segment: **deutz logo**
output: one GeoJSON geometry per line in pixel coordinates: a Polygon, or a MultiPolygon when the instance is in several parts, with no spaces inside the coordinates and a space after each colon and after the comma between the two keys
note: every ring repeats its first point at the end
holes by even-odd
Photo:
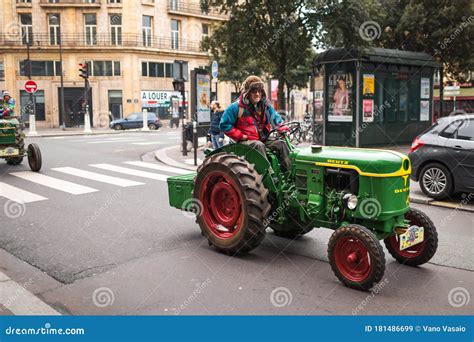
{"type": "Polygon", "coordinates": [[[337,160],[328,159],[327,162],[328,163],[337,164],[344,165],[348,165],[349,163],[349,161],[337,160]]]}

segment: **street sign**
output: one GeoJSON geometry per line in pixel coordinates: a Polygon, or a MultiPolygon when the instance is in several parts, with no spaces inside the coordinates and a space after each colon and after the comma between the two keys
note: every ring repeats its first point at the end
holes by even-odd
{"type": "Polygon", "coordinates": [[[444,88],[444,95],[447,96],[456,96],[460,95],[460,86],[447,86],[445,87],[444,88]]]}
{"type": "Polygon", "coordinates": [[[37,83],[36,82],[32,80],[29,80],[25,83],[24,87],[25,91],[29,93],[36,93],[36,92],[38,89],[37,83]]]}
{"type": "Polygon", "coordinates": [[[217,78],[218,76],[218,63],[217,61],[213,61],[212,63],[212,67],[211,72],[212,70],[212,76],[213,78],[217,78]]]}

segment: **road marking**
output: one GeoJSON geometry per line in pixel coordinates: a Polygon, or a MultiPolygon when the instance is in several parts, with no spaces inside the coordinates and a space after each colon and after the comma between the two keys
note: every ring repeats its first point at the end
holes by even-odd
{"type": "Polygon", "coordinates": [[[46,198],[27,191],[20,189],[4,183],[0,182],[0,196],[19,203],[28,203],[40,201],[48,199],[46,198]]]}
{"type": "Polygon", "coordinates": [[[164,144],[164,142],[136,142],[131,144],[135,145],[157,145],[164,144]]]}
{"type": "Polygon", "coordinates": [[[64,136],[61,136],[57,137],[46,137],[43,139],[50,140],[56,140],[65,139],[65,138],[64,136]]]}
{"type": "Polygon", "coordinates": [[[79,177],[91,180],[105,183],[115,185],[122,187],[128,187],[142,185],[145,183],[142,183],[117,177],[109,176],[97,173],[79,169],[71,167],[62,167],[58,168],[53,168],[52,170],[79,177]]]}
{"type": "Polygon", "coordinates": [[[158,164],[150,163],[139,161],[132,161],[123,163],[127,164],[142,167],[156,170],[174,173],[181,174],[187,174],[191,173],[191,171],[172,167],[158,164]]]}
{"type": "Polygon", "coordinates": [[[31,285],[32,280],[26,283],[22,286],[12,280],[2,272],[0,272],[0,301],[7,310],[16,315],[40,315],[47,316],[52,315],[56,316],[61,314],[42,301],[26,289],[31,285]]]}
{"type": "Polygon", "coordinates": [[[160,174],[149,172],[132,169],[113,165],[109,164],[92,164],[94,165],[90,165],[90,166],[110,171],[117,172],[134,176],[145,178],[162,181],[166,181],[169,176],[167,176],[160,174]]]}
{"type": "Polygon", "coordinates": [[[130,139],[116,140],[107,140],[93,141],[89,141],[85,143],[88,144],[101,144],[112,143],[137,142],[141,142],[145,140],[146,139],[138,138],[132,139],[128,138],[130,139]]]}
{"type": "Polygon", "coordinates": [[[17,172],[11,173],[11,175],[42,185],[48,187],[61,191],[75,195],[90,193],[98,191],[97,189],[92,188],[80,185],[48,176],[42,174],[29,171],[23,172],[17,172]]]}

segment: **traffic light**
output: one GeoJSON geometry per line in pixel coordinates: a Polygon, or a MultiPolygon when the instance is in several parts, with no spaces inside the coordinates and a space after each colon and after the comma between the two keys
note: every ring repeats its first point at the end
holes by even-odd
{"type": "Polygon", "coordinates": [[[88,64],[86,63],[79,63],[80,68],[79,71],[80,72],[79,76],[85,79],[88,79],[89,77],[89,71],[88,64]]]}

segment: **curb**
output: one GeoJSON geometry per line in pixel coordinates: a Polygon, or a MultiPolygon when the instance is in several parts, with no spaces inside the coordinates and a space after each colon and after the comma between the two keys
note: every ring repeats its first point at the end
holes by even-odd
{"type": "Polygon", "coordinates": [[[0,307],[0,313],[2,310],[2,306],[5,308],[11,313],[15,315],[30,315],[53,316],[61,315],[60,313],[44,302],[27,290],[28,284],[22,286],[11,279],[6,275],[0,271],[0,303],[3,303],[0,307]]]}
{"type": "Polygon", "coordinates": [[[196,171],[197,167],[192,166],[182,163],[179,162],[171,158],[167,155],[166,151],[177,148],[175,147],[177,146],[173,146],[155,151],[155,159],[160,162],[169,166],[180,168],[192,171],[196,171]]]}

